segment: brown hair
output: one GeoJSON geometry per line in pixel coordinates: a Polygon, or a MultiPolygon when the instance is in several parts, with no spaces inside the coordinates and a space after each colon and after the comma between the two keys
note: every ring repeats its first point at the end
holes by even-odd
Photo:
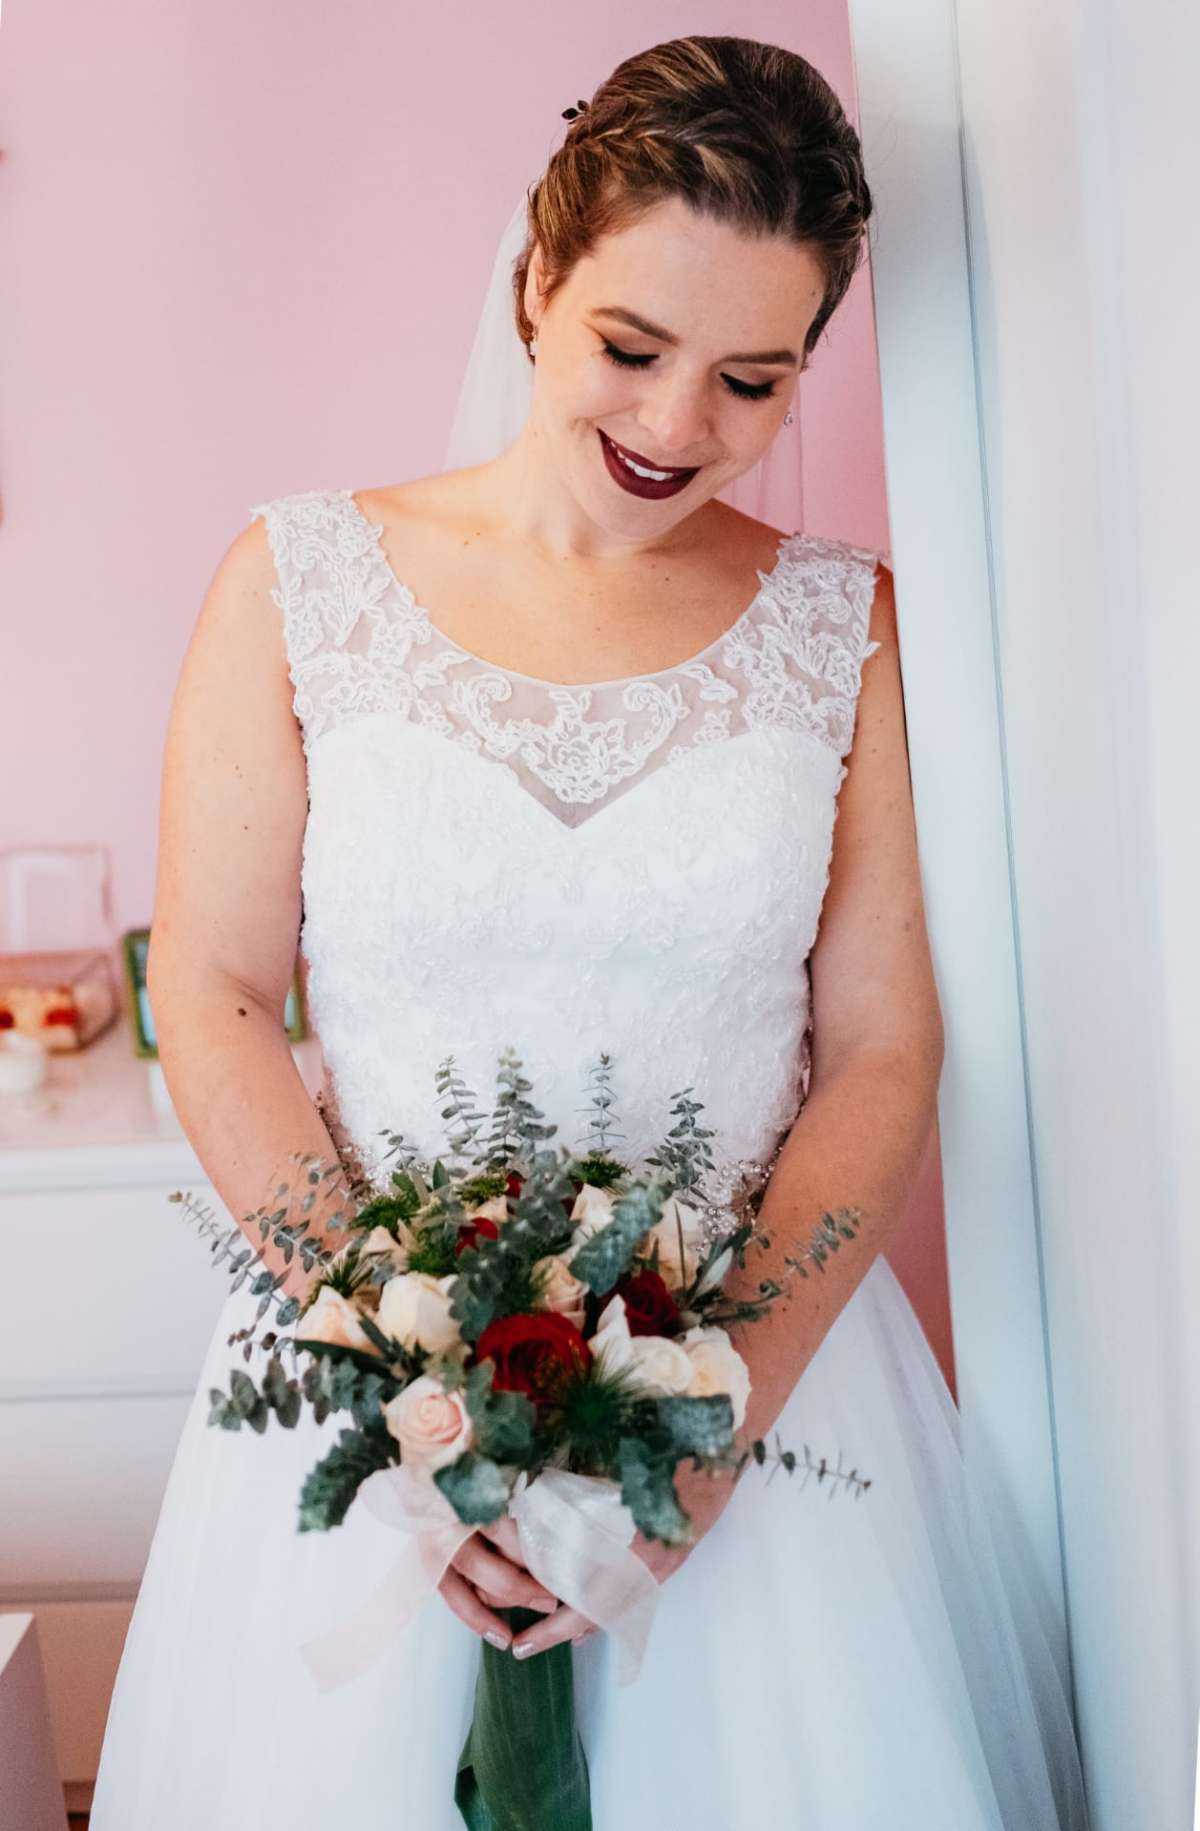
{"type": "Polygon", "coordinates": [[[825,272],[824,298],[805,338],[803,367],[857,269],[873,201],[863,171],[861,144],[830,84],[805,58],[784,48],[734,36],[689,36],[658,44],[621,62],[571,121],[563,143],[528,193],[528,235],[513,269],[516,328],[527,349],[534,330],[522,298],[535,240],[542,250],[546,303],[602,237],[628,226],[655,203],[677,195],[697,211],[751,234],[777,234],[809,248],[825,272]]]}

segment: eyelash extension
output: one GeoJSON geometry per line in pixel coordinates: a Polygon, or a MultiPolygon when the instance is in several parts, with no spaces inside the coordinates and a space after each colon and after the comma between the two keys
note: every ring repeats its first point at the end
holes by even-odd
{"type": "MultiPolygon", "coordinates": [[[[774,395],[777,383],[747,384],[723,374],[721,379],[737,399],[762,400],[774,395]]],[[[612,344],[606,339],[602,339],[604,355],[619,366],[643,368],[657,358],[653,354],[635,355],[625,351],[612,344]]]]}

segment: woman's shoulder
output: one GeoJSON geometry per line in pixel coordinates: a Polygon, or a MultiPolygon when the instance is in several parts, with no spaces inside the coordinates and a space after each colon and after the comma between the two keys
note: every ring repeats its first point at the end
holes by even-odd
{"type": "Polygon", "coordinates": [[[828,572],[831,567],[843,568],[850,575],[889,573],[881,551],[858,545],[844,538],[807,530],[779,528],[718,501],[710,506],[717,512],[712,527],[714,543],[740,567],[752,566],[767,573],[777,568],[781,573],[828,572]]]}
{"type": "Polygon", "coordinates": [[[342,489],[313,487],[284,493],[247,506],[253,525],[261,519],[268,532],[287,523],[311,524],[337,513],[344,505],[348,492],[342,489]]]}

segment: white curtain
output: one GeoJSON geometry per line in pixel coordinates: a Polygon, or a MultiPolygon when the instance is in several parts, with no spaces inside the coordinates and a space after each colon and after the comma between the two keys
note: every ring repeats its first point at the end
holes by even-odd
{"type": "Polygon", "coordinates": [[[1183,1831],[1194,1822],[1200,1678],[1200,1230],[1195,1211],[1200,1178],[1200,596],[1190,538],[1198,513],[1200,235],[1195,204],[1200,15],[1169,0],[918,0],[898,11],[882,0],[851,0],[867,169],[880,189],[881,233],[873,264],[911,755],[931,929],[950,1030],[941,1109],[951,1294],[966,1441],[1002,1467],[1051,1601],[1061,1601],[1095,1831],[1183,1831]]]}

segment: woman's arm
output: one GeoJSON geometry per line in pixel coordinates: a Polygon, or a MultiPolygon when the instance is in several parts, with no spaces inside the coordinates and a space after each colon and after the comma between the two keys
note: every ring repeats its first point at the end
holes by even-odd
{"type": "Polygon", "coordinates": [[[329,1222],[338,1211],[348,1218],[355,1208],[343,1175],[327,1176],[314,1186],[288,1153],[316,1154],[325,1166],[336,1162],[336,1148],[312,1101],[292,1055],[289,1039],[274,1003],[219,972],[192,967],[170,976],[167,989],[151,994],[164,1074],[179,1120],[211,1184],[271,1273],[287,1272],[279,1294],[301,1296],[316,1273],[304,1270],[298,1252],[288,1264],[270,1236],[264,1241],[257,1225],[243,1226],[244,1218],[262,1206],[271,1212],[287,1207],[289,1225],[306,1218],[310,1235],[336,1249],[352,1237],[344,1232],[327,1232],[329,1222]],[[300,1203],[313,1190],[317,1198],[306,1215],[300,1203]],[[281,1184],[288,1184],[288,1195],[275,1198],[281,1184]]]}
{"type": "MultiPolygon", "coordinates": [[[[280,614],[271,597],[275,574],[264,525],[257,520],[236,537],[212,579],[186,652],[170,714],[164,756],[157,879],[146,976],[163,1072],[182,1126],[212,1184],[238,1224],[260,1207],[290,1207],[289,1222],[301,1219],[303,1198],[315,1187],[317,1197],[307,1217],[311,1234],[323,1238],[332,1212],[353,1209],[341,1174],[311,1186],[289,1153],[311,1153],[333,1165],[337,1152],[296,1067],[282,1019],[295,968],[301,911],[300,868],[309,794],[301,734],[294,712],[280,614]],[[295,1193],[276,1202],[275,1190],[286,1181],[295,1193]]],[[[242,1229],[273,1274],[285,1270],[284,1254],[254,1226],[242,1229]]],[[[294,1254],[282,1294],[299,1296],[311,1278],[294,1254]]],[[[338,1246],[349,1236],[333,1232],[327,1243],[338,1246]]]]}
{"type": "Polygon", "coordinates": [[[761,1205],[760,1224],[773,1240],[767,1252],[750,1245],[744,1267],[731,1272],[726,1288],[740,1297],[755,1297],[761,1279],[776,1279],[787,1287],[762,1318],[735,1327],[732,1338],[749,1365],[753,1386],[744,1427],[749,1439],[766,1435],[825,1336],[905,1213],[934,1120],[945,1039],[925,924],[910,782],[892,574],[880,565],[869,633],[882,647],[864,666],[852,748],[839,798],[830,877],[810,964],[813,1004],[813,1061],[808,1098],[781,1150],[761,1205]],[[808,1278],[790,1271],[784,1261],[807,1247],[824,1214],[844,1206],[862,1210],[856,1236],[829,1253],[821,1270],[807,1258],[808,1278]]]}

